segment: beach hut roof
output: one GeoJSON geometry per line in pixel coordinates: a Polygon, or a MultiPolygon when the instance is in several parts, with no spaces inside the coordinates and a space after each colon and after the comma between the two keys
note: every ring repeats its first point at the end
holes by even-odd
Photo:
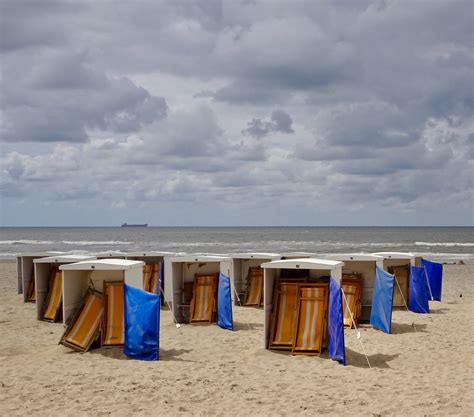
{"type": "Polygon", "coordinates": [[[179,256],[168,258],[172,262],[214,262],[229,261],[231,258],[227,256],[217,255],[202,255],[198,254],[192,255],[193,254],[188,254],[186,255],[179,256]]]}
{"type": "Polygon", "coordinates": [[[315,255],[314,253],[304,252],[285,252],[280,254],[282,258],[283,257],[287,257],[291,256],[292,257],[297,257],[299,256],[304,257],[310,257],[315,255]]]}
{"type": "Polygon", "coordinates": [[[305,258],[298,258],[296,259],[281,260],[277,260],[270,262],[264,263],[260,266],[263,268],[284,269],[313,269],[332,270],[341,268],[345,264],[340,261],[331,260],[327,259],[305,258]]]}
{"type": "Polygon", "coordinates": [[[143,261],[139,261],[118,259],[102,259],[98,260],[94,260],[84,261],[59,266],[59,270],[128,270],[136,268],[143,267],[144,263],[143,261]]]}
{"type": "Polygon", "coordinates": [[[260,253],[256,252],[254,253],[239,253],[233,254],[230,256],[234,259],[269,259],[276,260],[281,258],[281,255],[274,253],[260,253]]]}
{"type": "Polygon", "coordinates": [[[34,259],[33,263],[73,263],[81,261],[90,260],[95,260],[97,257],[89,255],[71,254],[66,255],[59,255],[46,257],[42,258],[34,259]]]}
{"type": "Polygon", "coordinates": [[[128,257],[132,256],[137,257],[149,257],[176,256],[177,254],[176,252],[158,251],[138,251],[134,252],[128,252],[124,254],[128,257]]]}
{"type": "Polygon", "coordinates": [[[94,254],[95,256],[100,257],[109,257],[113,258],[115,256],[124,256],[128,255],[127,253],[118,251],[106,251],[102,252],[99,252],[94,254]]]}
{"type": "Polygon", "coordinates": [[[377,253],[373,253],[373,255],[383,256],[384,259],[409,259],[414,260],[415,256],[416,255],[412,253],[398,252],[375,252],[377,253]]]}
{"type": "Polygon", "coordinates": [[[64,252],[56,251],[39,251],[37,252],[31,252],[21,253],[15,256],[18,258],[25,257],[41,257],[52,256],[56,254],[64,254],[64,252]]]}
{"type": "Polygon", "coordinates": [[[363,253],[343,253],[341,254],[332,254],[327,256],[326,258],[329,259],[341,261],[381,261],[385,258],[383,256],[371,254],[363,253]]]}

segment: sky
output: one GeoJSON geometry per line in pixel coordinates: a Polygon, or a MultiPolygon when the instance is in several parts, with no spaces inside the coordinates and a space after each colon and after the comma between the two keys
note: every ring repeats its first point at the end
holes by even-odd
{"type": "Polygon", "coordinates": [[[136,222],[159,226],[370,225],[474,225],[474,99],[473,2],[452,0],[370,1],[254,1],[250,0],[162,1],[19,1],[1,0],[0,226],[111,226],[136,222]]]}

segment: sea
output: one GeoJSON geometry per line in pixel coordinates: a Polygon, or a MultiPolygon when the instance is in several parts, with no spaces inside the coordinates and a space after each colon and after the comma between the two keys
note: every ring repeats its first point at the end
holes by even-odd
{"type": "Polygon", "coordinates": [[[136,227],[33,227],[5,227],[0,229],[0,260],[9,260],[22,253],[42,251],[61,251],[69,253],[82,253],[86,254],[106,251],[127,252],[156,250],[172,252],[226,254],[242,252],[270,252],[274,253],[309,252],[317,255],[341,253],[393,251],[417,253],[429,259],[450,263],[462,261],[466,263],[474,263],[474,227],[136,227]]]}

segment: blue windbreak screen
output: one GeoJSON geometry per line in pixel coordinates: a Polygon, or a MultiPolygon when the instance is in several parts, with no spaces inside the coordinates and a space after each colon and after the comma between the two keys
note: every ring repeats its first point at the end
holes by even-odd
{"type": "Polygon", "coordinates": [[[427,274],[432,296],[433,296],[433,300],[441,301],[442,288],[442,284],[443,266],[442,264],[422,259],[421,264],[425,269],[427,274]]]}
{"type": "Polygon", "coordinates": [[[391,325],[393,301],[394,289],[394,276],[377,266],[376,269],[375,283],[374,287],[370,323],[374,327],[387,333],[391,333],[391,325]]]}
{"type": "Polygon", "coordinates": [[[221,272],[219,276],[218,293],[217,324],[222,328],[230,330],[233,330],[232,300],[231,299],[231,285],[230,278],[222,273],[221,272]]]}
{"type": "Polygon", "coordinates": [[[429,292],[426,273],[424,268],[421,267],[411,266],[410,274],[409,297],[408,306],[409,310],[418,313],[429,313],[429,292]]]}
{"type": "Polygon", "coordinates": [[[124,296],[125,300],[124,309],[124,353],[131,358],[143,360],[159,360],[159,337],[160,315],[160,296],[125,284],[124,287],[124,296]]]}
{"type": "Polygon", "coordinates": [[[344,365],[346,364],[345,354],[344,333],[342,297],[342,291],[338,283],[331,277],[330,279],[329,298],[328,327],[328,349],[330,358],[344,365]]]}

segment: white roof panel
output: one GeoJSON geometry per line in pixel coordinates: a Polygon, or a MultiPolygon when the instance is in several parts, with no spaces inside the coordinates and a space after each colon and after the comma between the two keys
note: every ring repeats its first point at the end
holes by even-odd
{"type": "Polygon", "coordinates": [[[68,255],[63,255],[51,256],[43,258],[39,258],[34,260],[34,263],[73,263],[88,260],[95,260],[96,258],[95,256],[75,254],[70,254],[68,255]]]}
{"type": "Polygon", "coordinates": [[[375,255],[383,256],[384,259],[413,259],[415,258],[415,254],[411,253],[397,252],[377,252],[372,254],[375,255]]]}
{"type": "Polygon", "coordinates": [[[307,257],[311,257],[315,255],[315,253],[303,252],[287,252],[283,253],[280,253],[281,257],[293,257],[291,258],[299,257],[303,258],[307,257]]]}
{"type": "Polygon", "coordinates": [[[195,262],[216,262],[227,261],[231,259],[230,257],[213,255],[215,256],[205,255],[186,255],[182,256],[172,257],[170,259],[171,262],[184,262],[188,263],[195,262]]]}
{"type": "Polygon", "coordinates": [[[101,259],[97,260],[83,261],[71,264],[61,265],[59,269],[62,270],[126,270],[143,267],[144,263],[143,261],[139,261],[119,259],[101,259]]]}
{"type": "Polygon", "coordinates": [[[296,259],[280,260],[264,263],[260,266],[263,268],[284,269],[314,269],[331,270],[341,268],[344,264],[343,262],[325,259],[307,258],[298,258],[296,259]]]}
{"type": "Polygon", "coordinates": [[[57,254],[64,254],[64,252],[56,251],[41,251],[37,252],[32,252],[22,253],[16,256],[17,258],[20,257],[44,257],[51,256],[57,254]]]}
{"type": "Polygon", "coordinates": [[[95,254],[98,258],[101,257],[110,257],[112,258],[118,256],[126,256],[127,254],[128,253],[117,251],[108,251],[104,252],[100,252],[95,254]]]}
{"type": "Polygon", "coordinates": [[[233,254],[232,253],[231,258],[236,259],[269,259],[276,260],[281,258],[281,255],[274,253],[236,253],[238,254],[233,254]]]}
{"type": "Polygon", "coordinates": [[[150,257],[169,256],[177,256],[176,252],[155,251],[144,251],[140,252],[138,251],[136,252],[131,252],[124,254],[128,257],[150,257]]]}
{"type": "Polygon", "coordinates": [[[375,261],[373,262],[384,260],[383,256],[376,255],[372,254],[362,253],[349,253],[347,254],[337,254],[327,255],[326,258],[329,259],[341,261],[375,261]]]}

